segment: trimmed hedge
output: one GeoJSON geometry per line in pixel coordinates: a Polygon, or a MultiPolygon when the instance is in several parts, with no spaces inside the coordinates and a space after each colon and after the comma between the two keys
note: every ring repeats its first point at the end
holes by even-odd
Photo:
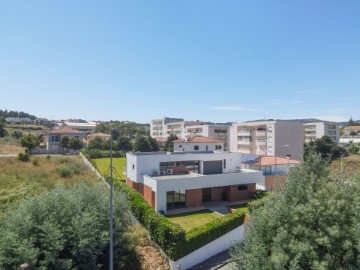
{"type": "Polygon", "coordinates": [[[161,214],[157,212],[148,204],[140,193],[128,186],[124,183],[118,182],[114,184],[116,188],[128,194],[129,201],[129,205],[133,214],[137,219],[148,231],[151,237],[164,251],[171,259],[176,260],[188,254],[210,242],[241,225],[244,221],[245,214],[241,211],[237,211],[222,218],[216,220],[201,227],[195,228],[187,233],[177,224],[171,222],[161,214]]]}
{"type": "Polygon", "coordinates": [[[135,190],[127,186],[125,183],[118,182],[114,184],[115,188],[119,189],[127,194],[129,199],[129,205],[133,214],[137,219],[148,231],[151,237],[165,252],[169,257],[173,259],[179,258],[183,255],[182,248],[185,245],[186,240],[185,235],[185,231],[177,224],[172,223],[165,217],[159,213],[156,212],[145,200],[142,195],[135,190]]]}
{"type": "Polygon", "coordinates": [[[230,231],[236,228],[244,223],[245,214],[241,211],[235,211],[235,212],[227,215],[221,218],[215,220],[201,227],[195,228],[189,231],[186,236],[187,244],[186,251],[185,255],[199,248],[220,237],[230,231]]]}

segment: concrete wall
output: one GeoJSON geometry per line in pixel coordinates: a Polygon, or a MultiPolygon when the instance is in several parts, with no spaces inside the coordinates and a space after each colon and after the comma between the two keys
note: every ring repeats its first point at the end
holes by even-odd
{"type": "Polygon", "coordinates": [[[197,250],[174,262],[171,269],[187,269],[192,267],[219,253],[223,251],[228,249],[237,242],[240,242],[244,240],[244,225],[242,225],[229,232],[217,239],[211,242],[197,250]]]}
{"type": "Polygon", "coordinates": [[[173,151],[176,152],[187,152],[206,151],[223,151],[224,149],[224,143],[202,143],[182,142],[175,142],[173,151]],[[198,146],[199,149],[198,150],[194,150],[194,146],[198,146]],[[221,149],[216,149],[217,145],[221,147],[221,149]]]}

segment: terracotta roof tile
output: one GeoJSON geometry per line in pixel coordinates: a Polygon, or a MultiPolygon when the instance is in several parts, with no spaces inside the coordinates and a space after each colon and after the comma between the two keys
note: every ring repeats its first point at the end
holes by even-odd
{"type": "Polygon", "coordinates": [[[180,143],[224,143],[221,141],[216,139],[203,136],[194,136],[196,137],[192,137],[188,140],[187,141],[183,139],[177,140],[176,140],[173,142],[180,143]]]}
{"type": "Polygon", "coordinates": [[[278,165],[295,164],[299,164],[300,162],[300,161],[288,159],[283,157],[267,156],[261,156],[259,159],[259,161],[255,163],[252,164],[258,166],[263,166],[278,165]]]}
{"type": "Polygon", "coordinates": [[[63,128],[50,130],[46,133],[51,134],[84,134],[84,132],[76,130],[73,129],[68,127],[65,127],[63,128]]]}
{"type": "Polygon", "coordinates": [[[345,130],[360,130],[360,126],[349,126],[345,128],[343,129],[345,130]]]}

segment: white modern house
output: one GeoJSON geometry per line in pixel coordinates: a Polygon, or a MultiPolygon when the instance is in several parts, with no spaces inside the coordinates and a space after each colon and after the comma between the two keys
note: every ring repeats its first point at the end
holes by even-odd
{"type": "Polygon", "coordinates": [[[62,128],[66,127],[84,132],[93,133],[97,125],[97,123],[92,121],[88,122],[86,121],[82,122],[70,121],[60,121],[62,122],[58,122],[57,125],[62,128]]]}
{"type": "Polygon", "coordinates": [[[185,139],[176,140],[172,143],[174,143],[173,151],[176,152],[190,152],[211,151],[216,151],[220,152],[224,151],[224,144],[222,141],[212,138],[201,136],[196,136],[190,137],[190,136],[185,139]]]}
{"type": "Polygon", "coordinates": [[[81,141],[83,141],[85,136],[85,133],[81,131],[76,130],[66,127],[63,128],[50,130],[47,133],[46,144],[46,148],[47,150],[56,151],[60,150],[60,144],[62,137],[67,136],[71,139],[73,138],[77,138],[81,141]]]}
{"type": "Polygon", "coordinates": [[[254,154],[258,155],[291,157],[293,159],[299,160],[303,157],[304,130],[303,123],[299,121],[289,120],[268,120],[264,121],[257,121],[238,123],[232,125],[230,129],[230,152],[239,152],[245,154],[254,154]]]}
{"type": "Polygon", "coordinates": [[[188,208],[200,206],[208,202],[235,201],[251,200],[256,189],[265,189],[265,180],[261,171],[245,169],[241,169],[241,154],[237,153],[215,152],[207,152],[175,152],[127,153],[127,185],[133,188],[143,195],[146,201],[157,211],[162,211],[166,213],[170,210],[178,208],[188,208]]]}
{"type": "Polygon", "coordinates": [[[305,143],[318,139],[324,136],[327,136],[331,138],[334,143],[340,142],[339,141],[339,126],[334,122],[330,122],[324,121],[322,122],[308,123],[304,123],[304,139],[305,143]]]}

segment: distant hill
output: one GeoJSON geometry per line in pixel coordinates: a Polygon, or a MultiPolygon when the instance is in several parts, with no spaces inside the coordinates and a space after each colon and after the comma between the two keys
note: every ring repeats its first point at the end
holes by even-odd
{"type": "Polygon", "coordinates": [[[13,117],[25,118],[29,118],[33,120],[37,118],[36,116],[20,111],[15,111],[9,110],[11,111],[5,110],[1,110],[0,108],[0,118],[13,117]]]}

